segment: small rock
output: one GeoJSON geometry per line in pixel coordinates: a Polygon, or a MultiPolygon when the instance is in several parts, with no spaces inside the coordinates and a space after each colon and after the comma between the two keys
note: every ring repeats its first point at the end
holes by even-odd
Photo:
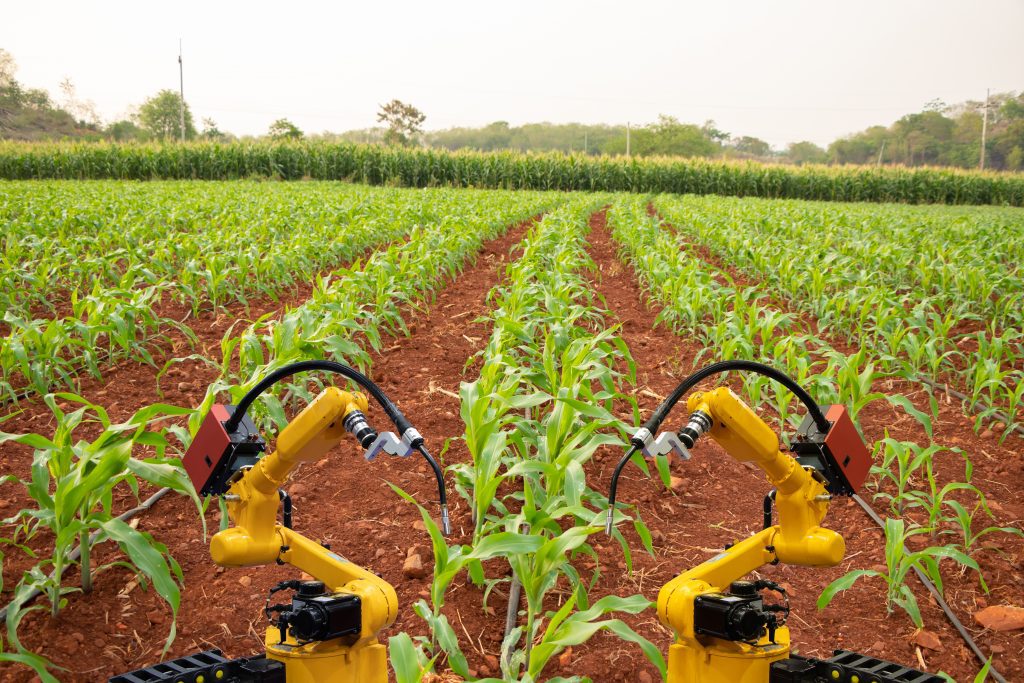
{"type": "Polygon", "coordinates": [[[886,646],[883,641],[877,641],[871,646],[870,650],[875,653],[881,653],[885,651],[886,646]]]}
{"type": "Polygon", "coordinates": [[[1003,432],[1006,428],[1006,424],[1000,421],[996,421],[992,426],[993,431],[999,433],[1003,432]]]}
{"type": "Polygon", "coordinates": [[[877,564],[870,567],[871,570],[885,574],[889,571],[885,564],[877,564]]]}
{"type": "Polygon", "coordinates": [[[421,520],[417,520],[412,525],[413,529],[420,531],[426,531],[426,527],[425,523],[421,520]]]}
{"type": "Polygon", "coordinates": [[[1000,605],[987,607],[973,614],[975,621],[983,627],[996,631],[1007,631],[1024,629],[1024,608],[1000,605]]]}
{"type": "Polygon", "coordinates": [[[558,658],[559,664],[562,668],[567,668],[571,664],[572,656],[572,647],[570,646],[565,649],[558,658]]]}
{"type": "Polygon", "coordinates": [[[485,665],[492,671],[498,671],[499,663],[498,659],[495,655],[487,654],[484,658],[485,665]]]}
{"type": "Polygon", "coordinates": [[[409,548],[407,552],[406,557],[410,557],[413,555],[422,555],[422,551],[419,545],[414,545],[409,548]]]}
{"type": "Polygon", "coordinates": [[[382,547],[378,547],[375,553],[374,558],[376,561],[385,555],[387,551],[382,547]]]}
{"type": "Polygon", "coordinates": [[[942,644],[938,636],[933,632],[924,629],[920,629],[913,638],[913,642],[917,645],[924,648],[938,652],[943,650],[942,644]]]}
{"type": "Polygon", "coordinates": [[[659,545],[663,545],[666,541],[666,536],[662,530],[658,529],[654,529],[651,533],[652,538],[653,542],[659,545]]]}
{"type": "Polygon", "coordinates": [[[81,633],[76,631],[71,633],[71,638],[80,644],[84,643],[85,639],[84,635],[81,633]]]}
{"type": "Polygon", "coordinates": [[[986,429],[981,432],[980,436],[984,439],[988,439],[989,440],[995,438],[995,433],[990,429],[986,429]]]}
{"type": "Polygon", "coordinates": [[[422,579],[426,574],[421,558],[418,554],[414,554],[407,557],[403,564],[402,571],[404,576],[411,579],[422,579]]]}
{"type": "Polygon", "coordinates": [[[990,652],[994,654],[1003,654],[1005,651],[1005,646],[994,644],[989,646],[990,652]]]}
{"type": "Polygon", "coordinates": [[[988,606],[987,600],[983,596],[979,596],[974,599],[978,608],[984,608],[988,606]]]}
{"type": "Polygon", "coordinates": [[[637,678],[638,683],[653,683],[652,676],[646,671],[640,671],[637,678]]]}
{"type": "Polygon", "coordinates": [[[306,492],[306,486],[301,483],[297,483],[290,486],[288,490],[289,495],[293,497],[299,496],[306,492]]]}
{"type": "Polygon", "coordinates": [[[670,479],[670,486],[671,490],[677,493],[683,493],[685,489],[686,480],[682,478],[671,476],[670,479]]]}
{"type": "Polygon", "coordinates": [[[184,393],[189,391],[193,388],[191,385],[185,382],[179,382],[177,386],[178,390],[179,391],[184,393]]]}
{"type": "Polygon", "coordinates": [[[252,581],[251,577],[247,575],[242,575],[244,576],[239,577],[238,582],[240,585],[247,588],[251,586],[252,581]]]}

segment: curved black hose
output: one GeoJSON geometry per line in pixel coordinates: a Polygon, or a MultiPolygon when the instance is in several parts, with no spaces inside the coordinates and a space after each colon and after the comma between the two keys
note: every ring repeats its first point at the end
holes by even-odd
{"type": "Polygon", "coordinates": [[[707,366],[685,378],[672,393],[655,411],[644,427],[654,434],[672,409],[681,398],[701,381],[713,375],[733,370],[743,370],[759,374],[774,380],[789,389],[807,409],[809,414],[817,425],[819,432],[826,433],[831,426],[817,404],[803,388],[787,375],[772,367],[759,362],[743,360],[726,360],[707,366]]]}
{"type": "Polygon", "coordinates": [[[409,445],[421,453],[433,470],[437,482],[442,514],[442,528],[446,536],[450,531],[450,525],[443,474],[438,464],[423,445],[423,438],[416,432],[411,423],[399,409],[375,383],[357,370],[336,361],[324,360],[306,360],[288,364],[268,374],[243,396],[235,408],[234,412],[224,426],[227,432],[231,433],[235,430],[256,398],[270,387],[284,379],[300,372],[318,370],[341,375],[353,381],[368,392],[380,405],[394,424],[399,435],[405,435],[410,429],[414,435],[409,445]]]}
{"type": "Polygon", "coordinates": [[[442,517],[442,532],[446,535],[450,535],[450,525],[449,514],[446,495],[446,490],[443,483],[443,473],[440,467],[436,461],[427,450],[421,441],[415,448],[421,453],[431,467],[438,482],[439,496],[439,502],[441,507],[442,517]]]}
{"type": "Polygon", "coordinates": [[[339,374],[353,381],[366,390],[378,402],[395,425],[400,435],[413,426],[396,406],[372,380],[349,366],[331,360],[307,360],[288,364],[272,372],[266,376],[244,395],[237,405],[232,415],[224,425],[229,434],[236,429],[249,408],[258,396],[275,384],[299,372],[318,370],[339,374]]]}
{"type": "MultiPolygon", "coordinates": [[[[662,402],[643,426],[651,435],[655,434],[669,413],[682,397],[700,382],[710,376],[733,370],[743,370],[762,375],[774,380],[789,389],[807,409],[809,414],[815,422],[820,432],[827,433],[831,425],[826,419],[820,408],[807,392],[788,376],[773,367],[753,361],[741,360],[728,360],[714,363],[693,373],[680,382],[671,395],[662,402]]],[[[617,492],[618,479],[625,465],[636,451],[644,446],[643,442],[634,437],[631,448],[618,463],[614,471],[609,492],[609,505],[606,530],[610,535],[617,492]]]]}
{"type": "Polygon", "coordinates": [[[617,496],[617,487],[620,474],[626,464],[638,449],[637,445],[633,445],[625,455],[617,464],[612,476],[609,494],[609,502],[606,525],[606,532],[610,535],[613,522],[616,496],[617,496]]]}

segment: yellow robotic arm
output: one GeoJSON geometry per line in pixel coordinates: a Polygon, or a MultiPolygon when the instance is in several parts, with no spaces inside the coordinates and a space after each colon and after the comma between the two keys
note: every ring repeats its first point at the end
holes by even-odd
{"type": "MultiPolygon", "coordinates": [[[[270,564],[289,564],[312,576],[312,581],[284,581],[270,591],[294,590],[290,603],[271,605],[269,597],[266,612],[271,621],[265,636],[266,656],[241,660],[226,660],[217,652],[202,653],[207,662],[180,680],[198,681],[300,683],[386,683],[388,676],[385,646],[376,640],[379,632],[396,621],[398,605],[395,589],[385,581],[290,528],[290,501],[283,488],[299,463],[321,460],[349,431],[361,442],[368,460],[383,452],[404,457],[418,450],[435,470],[442,509],[442,527],[447,534],[448,520],[443,479],[439,466],[426,450],[421,435],[373,382],[349,367],[329,361],[305,361],[280,368],[259,382],[234,406],[214,405],[206,416],[182,462],[197,490],[204,495],[223,495],[231,525],[214,536],[210,547],[213,560],[222,567],[246,567],[270,564]],[[263,456],[266,446],[246,411],[259,394],[283,378],[307,370],[322,370],[341,374],[367,390],[384,409],[401,434],[378,433],[366,422],[367,396],[329,386],[278,434],[275,451],[263,456]],[[281,523],[277,521],[277,512],[283,500],[286,508],[281,523]]],[[[148,682],[165,678],[139,677],[148,682]]]]}
{"type": "Polygon", "coordinates": [[[756,588],[747,582],[733,583],[765,564],[780,562],[806,566],[833,566],[841,562],[846,546],[839,533],[819,526],[827,511],[830,495],[817,471],[803,468],[791,455],[781,452],[776,434],[744,403],[725,387],[705,393],[696,393],[687,400],[692,417],[686,429],[698,435],[702,428],[736,460],[756,464],[775,487],[779,523],[764,529],[667,583],[658,594],[658,615],[661,622],[675,631],[678,640],[669,650],[669,681],[719,682],[748,681],[768,681],[770,663],[789,657],[789,632],[785,626],[769,629],[757,612],[756,588]],[[736,600],[731,600],[733,593],[745,593],[736,600]]]}
{"type": "Polygon", "coordinates": [[[734,459],[760,467],[773,487],[779,523],[772,525],[769,506],[764,529],[732,545],[700,565],[670,580],[660,591],[657,603],[659,620],[674,631],[677,641],[669,647],[668,683],[774,683],[778,681],[818,681],[823,674],[833,681],[883,682],[890,678],[860,677],[866,669],[844,663],[814,661],[790,655],[790,634],[783,621],[789,606],[764,604],[761,591],[767,589],[786,595],[780,586],[769,581],[745,581],[741,579],[765,564],[783,563],[822,568],[838,564],[846,553],[842,535],[821,526],[832,496],[853,494],[862,483],[870,467],[870,455],[842,405],[833,405],[823,412],[806,393],[789,378],[768,366],[748,361],[727,361],[706,367],[684,380],[631,439],[632,446],[615,469],[609,498],[608,525],[613,524],[618,476],[636,451],[655,457],[675,449],[684,459],[700,437],[707,434],[734,459]],[[781,451],[778,435],[739,398],[726,387],[692,394],[688,400],[689,418],[682,430],[653,437],[673,406],[702,380],[718,373],[737,370],[757,372],[787,386],[809,410],[788,452],[781,451]]]}
{"type": "Polygon", "coordinates": [[[280,505],[279,491],[299,463],[319,460],[345,436],[345,418],[367,409],[366,396],[328,387],[279,434],[276,450],[240,473],[225,496],[232,527],[216,533],[211,542],[211,556],[219,566],[238,567],[280,563],[291,564],[316,579],[299,586],[301,601],[283,614],[291,614],[290,625],[271,625],[266,633],[267,658],[285,663],[287,683],[342,682],[383,682],[387,680],[386,648],[376,640],[378,632],[395,622],[398,604],[395,589],[383,580],[277,521],[277,511],[280,505]]]}

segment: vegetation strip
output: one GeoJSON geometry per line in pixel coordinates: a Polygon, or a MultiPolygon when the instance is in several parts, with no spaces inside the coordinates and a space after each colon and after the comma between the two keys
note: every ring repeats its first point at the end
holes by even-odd
{"type": "Polygon", "coordinates": [[[0,143],[0,179],[192,179],[215,180],[261,177],[295,180],[307,178],[356,181],[373,185],[398,184],[409,187],[443,186],[543,190],[711,194],[836,201],[1024,205],[1024,175],[928,168],[789,166],[694,159],[598,157],[545,154],[454,152],[339,143],[192,143],[183,145],[37,144],[0,143]]]}

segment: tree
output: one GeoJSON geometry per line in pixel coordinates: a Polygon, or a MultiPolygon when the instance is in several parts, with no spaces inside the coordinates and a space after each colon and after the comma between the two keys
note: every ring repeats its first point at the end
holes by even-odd
{"type": "Polygon", "coordinates": [[[753,136],[744,136],[733,139],[733,147],[742,154],[757,157],[766,157],[770,156],[772,151],[769,143],[753,136]]]}
{"type": "Polygon", "coordinates": [[[825,163],[827,160],[827,154],[825,150],[812,142],[805,141],[788,144],[786,155],[791,163],[799,165],[814,163],[825,163]]]}
{"type": "Polygon", "coordinates": [[[416,138],[422,131],[422,125],[426,117],[422,112],[412,105],[393,99],[392,101],[381,106],[377,116],[377,122],[387,123],[388,129],[384,139],[387,144],[394,144],[409,145],[414,143],[416,138]]]}
{"type": "MultiPolygon", "coordinates": [[[[181,98],[177,92],[165,89],[144,102],[139,109],[139,121],[143,129],[156,138],[167,140],[176,140],[181,138],[180,110],[181,98]]],[[[186,140],[196,137],[196,131],[190,109],[186,103],[184,107],[185,129],[186,140]]]]}
{"type": "Polygon", "coordinates": [[[295,124],[284,118],[280,118],[272,123],[269,129],[268,133],[274,140],[297,140],[302,138],[304,134],[295,124]]]}
{"type": "Polygon", "coordinates": [[[15,75],[17,71],[17,65],[12,55],[6,50],[0,48],[0,88],[5,88],[10,86],[15,83],[15,75]]]}
{"type": "MultiPolygon", "coordinates": [[[[684,124],[674,117],[665,115],[659,115],[658,121],[646,127],[638,129],[635,136],[634,152],[641,156],[664,155],[689,157],[713,155],[720,148],[709,136],[713,127],[703,128],[693,124],[684,124]]],[[[714,133],[721,133],[715,129],[714,133]]]]}
{"type": "Polygon", "coordinates": [[[115,122],[108,125],[105,130],[105,135],[112,140],[119,142],[142,140],[146,139],[146,134],[134,121],[127,119],[123,119],[115,122]]]}
{"type": "Polygon", "coordinates": [[[79,121],[98,128],[102,124],[96,109],[95,103],[91,100],[82,100],[78,98],[76,88],[70,78],[66,77],[61,82],[60,87],[63,97],[61,107],[79,121]]]}

